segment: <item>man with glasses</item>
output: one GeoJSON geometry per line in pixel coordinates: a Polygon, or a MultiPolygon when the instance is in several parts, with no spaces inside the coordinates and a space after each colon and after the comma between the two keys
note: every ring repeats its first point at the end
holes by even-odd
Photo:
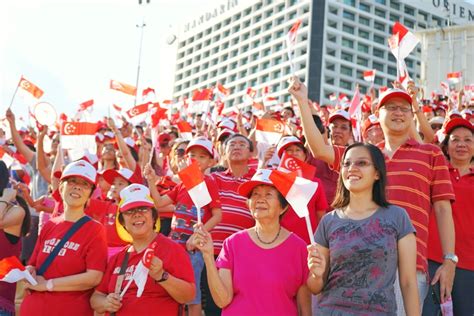
{"type": "MultiPolygon", "coordinates": [[[[387,167],[387,193],[390,203],[400,206],[406,209],[417,231],[417,254],[416,258],[418,285],[422,305],[428,292],[427,257],[428,228],[429,217],[433,208],[437,219],[438,227],[445,260],[441,267],[437,271],[432,283],[440,282],[441,294],[443,303],[450,295],[454,277],[455,265],[458,259],[454,253],[454,227],[451,206],[450,202],[455,199],[446,161],[440,149],[434,145],[419,143],[412,138],[414,126],[413,121],[414,115],[423,115],[415,102],[416,93],[415,89],[409,89],[410,94],[403,90],[397,89],[389,89],[380,96],[376,111],[386,142],[379,144],[385,155],[387,167]]],[[[333,169],[339,170],[343,151],[343,147],[327,145],[310,117],[307,87],[296,78],[290,83],[289,92],[297,99],[301,114],[304,132],[311,149],[317,158],[324,160],[331,165],[333,169]]],[[[395,284],[396,288],[398,311],[399,315],[404,315],[403,302],[397,280],[395,284]]]]}

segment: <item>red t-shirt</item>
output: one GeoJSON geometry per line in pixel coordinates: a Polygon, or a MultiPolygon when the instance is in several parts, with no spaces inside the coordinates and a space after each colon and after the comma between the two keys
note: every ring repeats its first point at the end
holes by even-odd
{"type": "MultiPolygon", "coordinates": [[[[84,224],[66,243],[44,274],[44,279],[51,279],[83,273],[89,270],[105,271],[107,262],[107,248],[104,229],[100,223],[93,220],[84,224]]],[[[76,315],[81,316],[94,314],[89,302],[93,289],[84,291],[44,292],[32,292],[26,295],[21,306],[21,315],[76,315]]],[[[54,247],[72,226],[73,222],[65,221],[62,216],[51,219],[44,227],[38,239],[29,263],[39,269],[54,247]]]]}
{"type": "MultiPolygon", "coordinates": [[[[170,238],[175,241],[184,246],[191,235],[193,234],[194,230],[193,226],[197,223],[197,209],[182,182],[180,183],[169,192],[166,195],[172,200],[175,205],[175,210],[172,221],[171,227],[170,238]]],[[[207,188],[212,199],[212,201],[201,209],[201,218],[203,223],[205,223],[212,217],[212,208],[221,208],[221,203],[219,194],[215,180],[210,175],[204,175],[207,188]]]]}
{"type": "MultiPolygon", "coordinates": [[[[460,268],[474,271],[474,205],[471,198],[474,197],[474,168],[471,168],[470,173],[461,177],[457,168],[450,167],[449,169],[452,183],[456,197],[456,201],[452,205],[452,210],[455,229],[455,252],[459,259],[457,266],[460,268]]],[[[430,216],[429,229],[428,258],[439,263],[443,262],[443,257],[436,219],[436,216],[430,216]]]]}
{"type": "MultiPolygon", "coordinates": [[[[179,303],[175,301],[161,285],[148,276],[144,290],[140,298],[136,298],[137,288],[135,281],[131,283],[122,300],[122,307],[116,314],[117,316],[136,315],[150,315],[152,312],[160,315],[178,315],[178,311],[179,303]]],[[[194,283],[194,275],[189,257],[182,247],[160,234],[153,240],[156,242],[155,255],[163,261],[163,269],[172,276],[190,283],[194,283]]],[[[100,284],[95,290],[105,294],[114,292],[121,265],[128,247],[126,247],[114,256],[110,258],[107,269],[100,284]]],[[[132,251],[130,253],[124,281],[121,288],[122,290],[131,278],[136,266],[143,257],[143,251],[139,253],[132,251]]]]}
{"type": "Polygon", "coordinates": [[[243,176],[244,177],[236,178],[229,170],[212,174],[216,182],[221,200],[222,208],[222,218],[221,222],[217,224],[211,232],[214,248],[214,254],[217,255],[220,253],[224,240],[233,234],[244,229],[254,226],[255,222],[247,206],[247,198],[238,194],[238,189],[241,184],[250,180],[257,170],[254,169],[249,169],[248,173],[243,176]]]}
{"type": "MultiPolygon", "coordinates": [[[[311,180],[318,183],[318,187],[316,192],[308,203],[308,207],[310,219],[312,225],[313,233],[314,234],[319,223],[319,220],[316,213],[318,211],[326,211],[328,207],[324,187],[321,180],[315,177],[311,180]]],[[[289,206],[281,221],[281,225],[288,230],[294,233],[299,237],[303,239],[309,246],[310,240],[306,223],[305,218],[300,218],[291,206],[289,206]]]]}

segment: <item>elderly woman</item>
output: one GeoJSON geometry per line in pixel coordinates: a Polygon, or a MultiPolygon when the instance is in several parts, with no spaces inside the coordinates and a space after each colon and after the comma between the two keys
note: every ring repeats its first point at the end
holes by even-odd
{"type": "Polygon", "coordinates": [[[347,148],[342,158],[341,168],[335,200],[332,205],[335,209],[323,217],[315,235],[316,245],[309,246],[308,263],[311,275],[308,279],[308,286],[313,294],[318,294],[315,315],[396,315],[397,306],[395,298],[394,284],[398,268],[405,309],[407,316],[420,315],[420,307],[416,276],[416,247],[415,230],[405,210],[387,202],[385,194],[386,172],[384,157],[381,151],[372,144],[354,143],[347,148]]]}
{"type": "Polygon", "coordinates": [[[159,221],[158,213],[149,194],[149,188],[139,184],[132,184],[121,191],[120,211],[117,217],[122,229],[117,231],[120,236],[130,235],[132,241],[130,246],[126,247],[110,259],[105,275],[91,298],[91,305],[97,313],[116,313],[116,315],[149,315],[152,311],[162,315],[177,315],[181,304],[193,299],[195,294],[193,271],[189,257],[181,246],[155,231],[155,227],[159,221]],[[150,260],[148,273],[145,284],[140,289],[132,278],[140,262],[148,258],[150,260]]]}
{"type": "Polygon", "coordinates": [[[274,186],[269,178],[272,170],[258,170],[251,180],[239,186],[239,193],[248,198],[248,206],[252,215],[256,222],[254,227],[235,233],[225,240],[219,256],[214,262],[212,237],[201,225],[197,225],[194,244],[203,253],[210,290],[215,303],[223,309],[222,316],[239,315],[311,315],[310,294],[305,284],[308,274],[308,270],[306,262],[307,254],[305,242],[297,236],[281,226],[280,219],[289,205],[282,195],[274,186]]]}
{"type": "Polygon", "coordinates": [[[93,315],[89,300],[94,288],[100,281],[105,270],[107,261],[107,248],[104,227],[84,214],[85,207],[94,189],[96,181],[96,169],[86,161],[80,160],[67,165],[62,174],[60,180],[59,190],[64,203],[64,214],[52,219],[45,224],[36,244],[34,251],[27,268],[36,278],[38,284],[34,286],[28,283],[26,287],[31,292],[25,297],[21,307],[21,315],[93,315]]]}
{"type": "MultiPolygon", "coordinates": [[[[429,231],[428,256],[429,270],[433,285],[438,286],[439,274],[435,272],[443,262],[448,262],[456,266],[454,282],[451,293],[454,311],[454,315],[474,315],[474,302],[473,298],[474,286],[474,256],[473,252],[474,246],[474,207],[472,200],[474,193],[474,170],[472,163],[474,152],[474,126],[467,120],[460,118],[453,118],[444,126],[444,132],[446,136],[442,142],[441,146],[445,155],[449,161],[449,170],[456,198],[452,206],[453,217],[455,229],[455,250],[456,256],[444,255],[441,250],[441,246],[435,217],[430,218],[429,231]]],[[[422,315],[436,315],[439,310],[439,301],[435,306],[432,295],[427,295],[422,315]]]]}

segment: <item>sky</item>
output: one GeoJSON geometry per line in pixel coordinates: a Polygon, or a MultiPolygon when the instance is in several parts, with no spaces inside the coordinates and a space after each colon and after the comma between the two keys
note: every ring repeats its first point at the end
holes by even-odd
{"type": "MultiPolygon", "coordinates": [[[[127,109],[133,105],[134,98],[109,89],[109,84],[111,79],[134,85],[136,81],[139,50],[140,29],[135,26],[145,20],[139,88],[154,87],[159,100],[170,98],[172,93],[177,41],[172,45],[166,44],[166,39],[172,34],[178,35],[183,25],[205,11],[216,7],[224,1],[198,0],[150,0],[150,4],[139,6],[138,0],[19,0],[11,1],[1,0],[0,6],[0,118],[4,116],[5,111],[10,103],[21,75],[45,91],[41,100],[52,104],[58,113],[74,114],[80,103],[91,99],[95,101],[93,115],[98,118],[108,113],[108,108],[113,102],[127,109]]],[[[27,108],[39,102],[19,88],[11,109],[18,115],[27,118],[27,108]]]]}

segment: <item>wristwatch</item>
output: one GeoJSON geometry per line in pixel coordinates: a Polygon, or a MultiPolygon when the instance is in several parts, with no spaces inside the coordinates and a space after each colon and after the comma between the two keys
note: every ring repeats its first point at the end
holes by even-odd
{"type": "Polygon", "coordinates": [[[169,276],[169,273],[165,271],[162,274],[162,278],[161,276],[160,280],[157,280],[158,283],[164,282],[164,281],[168,280],[169,276]]]}
{"type": "Polygon", "coordinates": [[[454,263],[457,264],[458,262],[458,256],[454,254],[445,254],[443,258],[444,260],[448,259],[446,260],[450,260],[454,263]]]}
{"type": "Polygon", "coordinates": [[[46,288],[48,292],[52,292],[54,288],[54,286],[53,279],[48,279],[50,280],[47,280],[46,284],[46,288]]]}

